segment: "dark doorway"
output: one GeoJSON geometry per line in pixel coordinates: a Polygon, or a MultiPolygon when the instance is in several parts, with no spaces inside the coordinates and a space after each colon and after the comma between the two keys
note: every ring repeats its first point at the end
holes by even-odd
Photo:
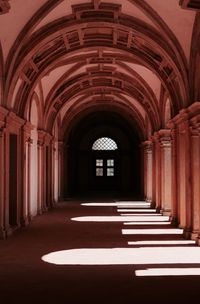
{"type": "Polygon", "coordinates": [[[13,134],[10,134],[9,141],[10,142],[9,147],[9,224],[12,226],[16,226],[17,224],[17,135],[13,134]]]}
{"type": "Polygon", "coordinates": [[[120,185],[119,184],[120,169],[119,158],[119,152],[117,151],[107,151],[101,150],[99,151],[92,151],[91,163],[91,169],[92,169],[90,173],[92,175],[90,176],[91,182],[91,188],[95,191],[117,191],[120,185]]]}
{"type": "Polygon", "coordinates": [[[113,196],[120,196],[143,197],[141,189],[141,178],[140,149],[140,141],[135,131],[119,114],[111,112],[94,112],[78,122],[72,131],[66,143],[65,162],[65,178],[66,182],[64,186],[65,192],[64,196],[70,196],[95,195],[100,196],[104,195],[113,196]],[[99,138],[109,138],[116,143],[118,149],[92,149],[93,145],[99,138]]]}

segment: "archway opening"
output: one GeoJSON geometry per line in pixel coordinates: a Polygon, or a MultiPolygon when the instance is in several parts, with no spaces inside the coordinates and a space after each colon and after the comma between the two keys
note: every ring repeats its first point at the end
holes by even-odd
{"type": "Polygon", "coordinates": [[[91,196],[126,197],[143,198],[142,185],[141,167],[140,138],[135,129],[123,116],[118,113],[109,111],[98,111],[86,115],[80,119],[72,129],[70,134],[65,142],[65,178],[64,191],[65,196],[91,196]]]}

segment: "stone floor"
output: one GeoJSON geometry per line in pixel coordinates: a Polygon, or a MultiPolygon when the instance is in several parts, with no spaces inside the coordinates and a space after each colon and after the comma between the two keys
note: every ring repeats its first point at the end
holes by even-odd
{"type": "Polygon", "coordinates": [[[167,217],[158,214],[145,203],[141,202],[108,200],[91,200],[89,201],[70,201],[59,203],[57,207],[42,215],[35,218],[29,226],[16,232],[8,239],[0,242],[0,303],[81,303],[148,303],[179,303],[184,300],[193,303],[199,299],[200,293],[200,248],[191,242],[185,243],[181,229],[177,229],[171,225],[167,217]]]}

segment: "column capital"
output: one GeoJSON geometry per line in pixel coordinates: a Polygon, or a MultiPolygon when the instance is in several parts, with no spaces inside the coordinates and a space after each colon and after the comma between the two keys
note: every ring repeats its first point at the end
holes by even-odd
{"type": "Polygon", "coordinates": [[[4,129],[6,129],[4,127],[0,127],[0,137],[3,137],[4,133],[4,129]]]}
{"type": "Polygon", "coordinates": [[[37,143],[38,147],[43,147],[44,145],[44,141],[39,139],[38,138],[37,143]]]}
{"type": "Polygon", "coordinates": [[[26,121],[23,126],[23,130],[27,133],[30,133],[34,128],[34,126],[28,121],[26,121]]]}
{"type": "Polygon", "coordinates": [[[31,145],[32,143],[33,145],[33,139],[31,137],[27,137],[26,142],[31,145]]]}
{"type": "Polygon", "coordinates": [[[1,106],[0,107],[0,127],[5,126],[5,119],[6,117],[9,112],[8,110],[1,106]]]}
{"type": "Polygon", "coordinates": [[[163,129],[159,131],[160,138],[159,139],[161,147],[170,147],[171,145],[172,138],[171,135],[171,130],[167,129],[163,129]]]}
{"type": "Polygon", "coordinates": [[[148,141],[143,142],[142,145],[145,151],[148,152],[152,152],[153,146],[153,142],[148,140],[148,141]]]}
{"type": "Polygon", "coordinates": [[[158,130],[156,133],[155,131],[152,137],[152,139],[154,142],[158,142],[159,140],[159,136],[160,138],[159,134],[158,130]]]}
{"type": "Polygon", "coordinates": [[[38,138],[37,145],[41,147],[44,146],[45,138],[45,134],[47,133],[43,130],[39,129],[37,130],[38,132],[38,138]]]}
{"type": "Polygon", "coordinates": [[[192,136],[198,136],[200,133],[200,114],[195,115],[193,118],[190,119],[190,131],[192,136]]]}
{"type": "Polygon", "coordinates": [[[10,130],[16,133],[20,130],[19,129],[27,122],[25,120],[18,116],[13,112],[10,111],[6,117],[6,127],[10,130]]]}
{"type": "Polygon", "coordinates": [[[51,134],[47,133],[46,133],[44,138],[45,142],[47,145],[51,143],[53,139],[53,136],[51,134]]]}

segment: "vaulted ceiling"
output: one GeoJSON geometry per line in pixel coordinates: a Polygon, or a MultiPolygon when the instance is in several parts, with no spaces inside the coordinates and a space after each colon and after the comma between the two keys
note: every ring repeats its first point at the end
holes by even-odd
{"type": "Polygon", "coordinates": [[[66,128],[73,119],[82,113],[97,111],[102,108],[117,111],[125,115],[137,125],[145,137],[150,133],[163,127],[165,123],[166,111],[169,110],[172,116],[191,103],[191,91],[188,72],[191,62],[191,48],[195,20],[197,14],[195,10],[185,9],[192,1],[170,0],[166,1],[154,0],[54,0],[10,0],[0,0],[1,73],[1,104],[14,111],[19,115],[27,119],[33,97],[37,100],[38,110],[40,114],[39,127],[51,131],[58,117],[61,125],[66,128]]]}

